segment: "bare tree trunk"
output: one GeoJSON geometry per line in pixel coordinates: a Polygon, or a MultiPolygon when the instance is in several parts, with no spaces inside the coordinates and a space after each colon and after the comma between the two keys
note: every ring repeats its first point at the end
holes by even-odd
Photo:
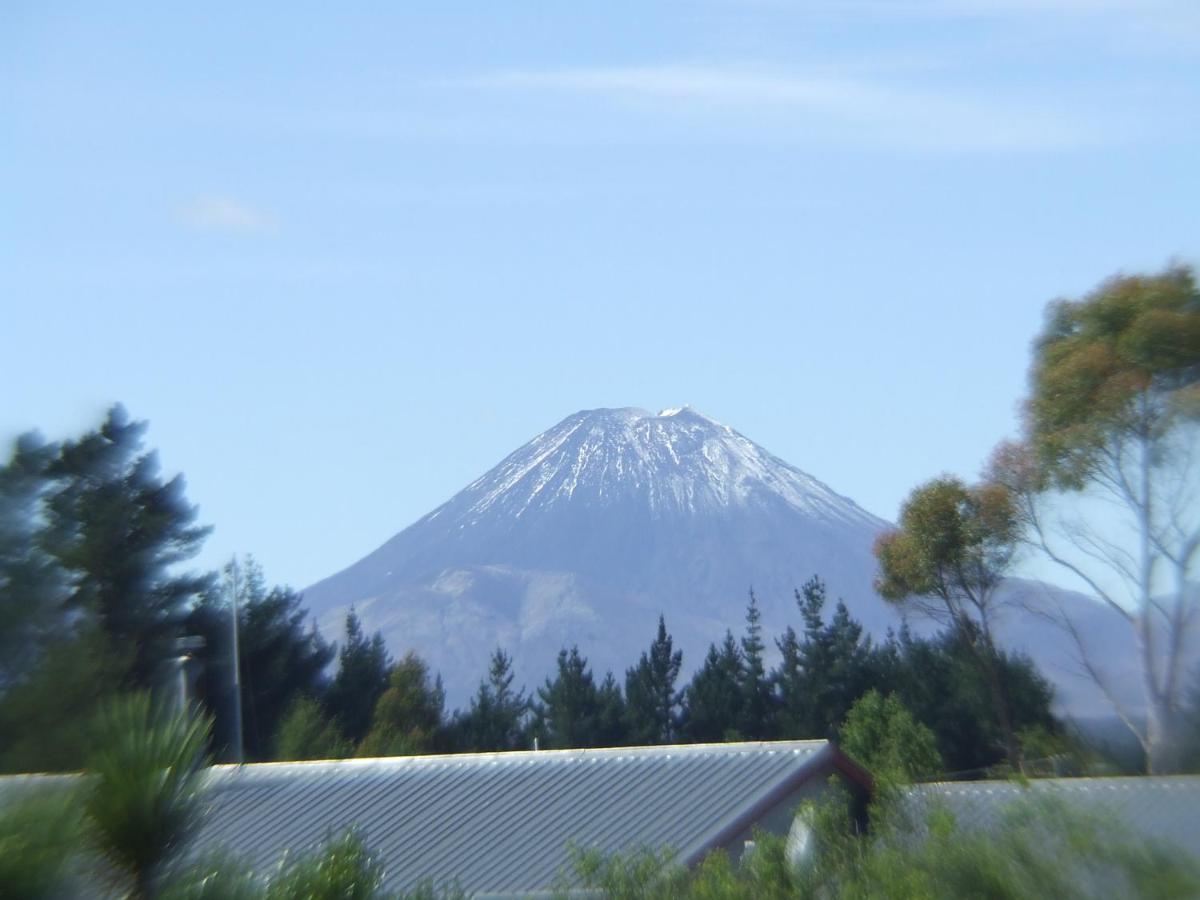
{"type": "Polygon", "coordinates": [[[1149,703],[1147,714],[1147,773],[1156,775],[1176,773],[1183,769],[1185,744],[1184,723],[1179,712],[1160,698],[1149,703]]]}

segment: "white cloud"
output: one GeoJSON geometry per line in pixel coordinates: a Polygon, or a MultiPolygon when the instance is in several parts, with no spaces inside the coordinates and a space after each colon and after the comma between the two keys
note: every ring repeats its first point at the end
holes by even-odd
{"type": "Polygon", "coordinates": [[[668,115],[703,115],[735,127],[787,131],[806,138],[856,144],[884,145],[941,151],[1051,149],[1093,143],[1103,138],[1097,126],[1037,103],[976,97],[902,86],[893,80],[869,79],[825,72],[804,73],[721,66],[667,65],[654,66],[497,72],[474,81],[476,85],[494,89],[590,96],[668,115]]]}
{"type": "Polygon", "coordinates": [[[276,223],[272,217],[242,202],[226,196],[208,195],[195,198],[181,209],[181,217],[186,224],[196,229],[242,234],[269,234],[277,231],[276,223]]]}
{"type": "MultiPolygon", "coordinates": [[[[969,17],[986,17],[991,18],[1062,15],[1079,16],[1119,16],[1129,18],[1151,18],[1163,15],[1172,15],[1195,8],[1190,0],[829,0],[816,0],[806,7],[809,11],[836,12],[846,15],[856,15],[867,13],[900,17],[954,18],[969,17]]],[[[786,0],[771,4],[777,6],[790,5],[786,0]]]]}

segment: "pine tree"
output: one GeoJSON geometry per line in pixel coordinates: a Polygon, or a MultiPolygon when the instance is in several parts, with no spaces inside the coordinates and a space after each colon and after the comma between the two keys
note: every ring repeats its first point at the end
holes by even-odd
{"type": "Polygon", "coordinates": [[[607,671],[597,691],[597,707],[596,721],[592,745],[599,747],[614,747],[626,745],[629,741],[628,737],[626,701],[622,694],[621,689],[611,671],[607,671]]]}
{"type": "Polygon", "coordinates": [[[122,406],[113,406],[101,427],[77,440],[66,441],[47,470],[54,483],[47,495],[45,547],[72,579],[66,607],[97,619],[113,648],[133,648],[125,681],[128,687],[152,687],[163,674],[162,667],[175,652],[173,642],[180,634],[190,606],[210,583],[210,576],[176,574],[176,567],[196,554],[210,529],[194,526],[197,509],[186,501],[182,475],[162,482],[156,453],[141,450],[147,423],[130,421],[122,406]]]}
{"type": "Polygon", "coordinates": [[[761,615],[754,592],[751,589],[746,614],[746,631],[741,643],[743,663],[740,689],[742,704],[737,727],[744,740],[764,740],[771,736],[774,723],[774,705],[771,685],[767,677],[764,658],[765,645],[762,636],[761,615]]]}
{"type": "Polygon", "coordinates": [[[547,748],[562,749],[600,746],[601,740],[601,706],[600,695],[586,660],[580,653],[577,646],[559,651],[556,676],[552,682],[549,678],[538,690],[539,703],[538,716],[544,730],[547,748]]]}
{"type": "Polygon", "coordinates": [[[440,678],[430,680],[428,666],[420,657],[411,651],[391,668],[386,688],[375,706],[370,730],[358,748],[358,757],[370,757],[419,754],[437,751],[442,741],[444,710],[444,692],[440,678]]]}
{"type": "Polygon", "coordinates": [[[376,705],[388,686],[390,660],[381,633],[377,631],[369,641],[365,636],[353,607],[347,615],[345,625],[345,640],[339,654],[339,666],[326,698],[327,706],[349,740],[356,744],[364,739],[371,727],[376,705]]]}
{"type": "Polygon", "coordinates": [[[61,637],[67,626],[61,608],[67,589],[66,575],[40,544],[42,502],[51,484],[47,469],[57,453],[57,448],[44,442],[38,435],[31,433],[20,436],[15,443],[10,461],[0,468],[0,694],[31,675],[48,642],[61,637]]]}
{"type": "Polygon", "coordinates": [[[514,678],[511,658],[498,646],[492,655],[487,680],[482,680],[468,710],[457,722],[460,741],[469,751],[501,751],[518,749],[524,745],[525,719],[529,709],[529,702],[522,690],[514,691],[512,685],[514,678]]]}
{"type": "Polygon", "coordinates": [[[235,558],[224,566],[222,582],[207,593],[188,618],[188,633],[204,638],[204,647],[197,653],[202,663],[199,695],[214,717],[213,746],[218,758],[237,759],[234,746],[237,706],[233,692],[232,599],[236,592],[239,621],[239,658],[244,759],[271,760],[283,718],[299,697],[322,698],[327,688],[325,670],[335,653],[310,622],[299,595],[284,586],[268,589],[262,569],[249,554],[240,561],[235,558]]]}
{"type": "Polygon", "coordinates": [[[844,604],[839,600],[832,621],[827,624],[823,616],[827,588],[818,576],[814,576],[795,595],[804,623],[804,638],[801,643],[790,626],[778,642],[782,662],[771,678],[777,688],[780,735],[796,738],[829,738],[834,736],[852,705],[873,683],[873,653],[869,639],[864,638],[861,624],[852,618],[844,604]]]}
{"type": "Polygon", "coordinates": [[[638,663],[626,672],[625,693],[629,740],[636,744],[669,744],[675,739],[679,722],[678,711],[680,695],[676,688],[676,683],[682,663],[682,652],[674,650],[671,636],[666,631],[664,618],[660,614],[657,633],[648,653],[644,651],[638,663]]]}
{"type": "Polygon", "coordinates": [[[744,666],[741,648],[728,630],[721,646],[710,645],[705,661],[685,690],[681,731],[683,737],[692,742],[716,742],[742,739],[738,730],[742,700],[742,687],[744,680],[744,666]]]}

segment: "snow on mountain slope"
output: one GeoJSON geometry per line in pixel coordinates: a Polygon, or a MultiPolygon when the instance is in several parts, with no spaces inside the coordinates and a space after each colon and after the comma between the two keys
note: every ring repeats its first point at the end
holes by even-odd
{"type": "Polygon", "coordinates": [[[873,592],[873,540],[888,524],[808,474],[774,456],[729,427],[686,407],[654,413],[632,408],[588,410],[574,414],[522,446],[465,489],[357,563],[308,589],[304,597],[325,634],[336,637],[352,604],[368,629],[382,629],[393,653],[416,648],[443,676],[451,703],[463,703],[486,670],[488,653],[499,644],[515,657],[518,680],[533,688],[550,672],[559,648],[577,642],[600,676],[609,667],[620,676],[650,641],[660,611],[685,655],[685,669],[698,664],[710,641],[719,640],[727,628],[740,632],[748,591],[753,585],[769,636],[798,621],[793,590],[815,573],[827,582],[831,598],[841,597],[871,632],[882,635],[899,617],[873,592]]]}

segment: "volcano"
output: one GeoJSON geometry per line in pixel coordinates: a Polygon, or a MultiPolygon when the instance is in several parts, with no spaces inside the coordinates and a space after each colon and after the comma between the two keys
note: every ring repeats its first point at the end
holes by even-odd
{"type": "MultiPolygon", "coordinates": [[[[831,599],[842,597],[853,615],[878,637],[900,624],[899,614],[874,593],[873,541],[890,525],[811,475],[773,455],[729,426],[684,406],[655,413],[633,408],[587,410],[574,414],[520,447],[476,481],[353,565],[305,590],[305,600],[325,635],[336,639],[352,606],[368,631],[381,630],[393,654],[414,649],[441,673],[451,704],[462,704],[485,674],[491,649],[502,646],[514,659],[517,681],[533,689],[552,671],[559,648],[577,644],[599,676],[611,669],[619,678],[650,642],[660,613],[683,653],[686,672],[698,666],[710,642],[721,640],[727,628],[740,633],[750,589],[757,596],[766,636],[798,623],[794,589],[816,573],[826,582],[831,599]]],[[[1089,687],[1066,671],[1060,633],[1021,611],[1001,625],[1005,643],[1030,652],[1073,705],[1104,708],[1089,687]]],[[[1086,597],[1019,582],[1015,589],[1041,595],[1051,590],[1085,619],[1084,631],[1108,631],[1103,611],[1086,597]]]]}

